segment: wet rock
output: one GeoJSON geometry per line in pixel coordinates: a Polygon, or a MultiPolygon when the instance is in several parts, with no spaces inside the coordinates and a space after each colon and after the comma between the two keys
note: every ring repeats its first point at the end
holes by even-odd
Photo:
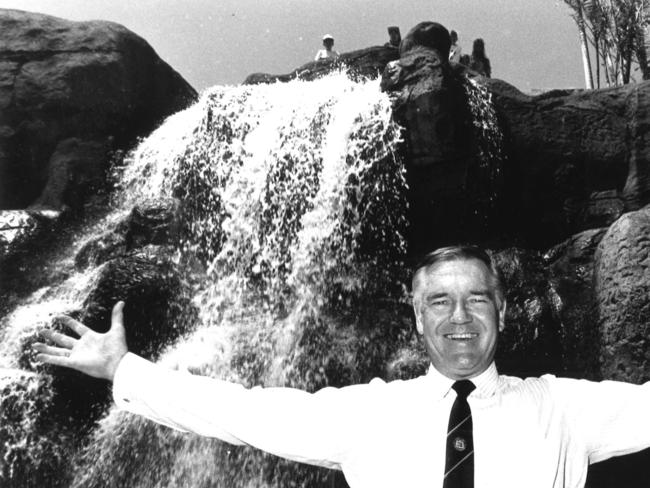
{"type": "Polygon", "coordinates": [[[98,265],[148,245],[172,245],[176,243],[179,235],[178,206],[175,200],[151,202],[134,207],[127,217],[112,229],[86,243],[79,251],[75,257],[75,266],[79,269],[98,265]]]}
{"type": "Polygon", "coordinates": [[[506,298],[507,305],[505,323],[505,328],[500,334],[496,360],[501,372],[518,376],[538,376],[545,373],[561,373],[564,369],[557,298],[549,285],[547,270],[539,252],[517,248],[508,248],[492,254],[502,274],[505,287],[507,291],[506,298]]]}
{"type": "Polygon", "coordinates": [[[0,485],[7,488],[19,488],[37,486],[62,486],[65,480],[60,476],[69,455],[68,446],[73,442],[70,435],[53,424],[50,415],[52,394],[50,378],[19,370],[0,369],[0,446],[0,485]]]}
{"type": "Polygon", "coordinates": [[[564,353],[564,375],[595,380],[603,379],[600,372],[600,334],[598,328],[598,308],[593,286],[594,256],[598,245],[607,231],[607,228],[598,228],[582,232],[553,247],[543,256],[549,271],[550,286],[556,297],[561,327],[561,334],[564,353]]]}
{"type": "Polygon", "coordinates": [[[60,142],[49,160],[47,172],[47,183],[41,194],[31,206],[33,208],[61,208],[65,207],[80,209],[86,201],[104,187],[107,180],[105,162],[108,157],[110,145],[108,141],[83,141],[77,138],[71,138],[60,142]]]}
{"type": "Polygon", "coordinates": [[[395,119],[405,128],[404,156],[410,193],[411,249],[414,254],[423,253],[440,245],[471,239],[476,233],[476,202],[468,192],[469,175],[477,163],[477,153],[464,79],[448,63],[449,33],[440,24],[426,22],[417,25],[405,36],[400,49],[400,59],[387,66],[382,79],[382,89],[391,95],[395,119]],[[438,231],[431,232],[434,221],[438,231]]]}
{"type": "Polygon", "coordinates": [[[108,231],[102,235],[92,239],[83,245],[77,253],[75,257],[75,267],[79,270],[102,264],[109,260],[117,258],[127,253],[127,245],[124,226],[120,225],[114,230],[108,231]]]}
{"type": "Polygon", "coordinates": [[[102,269],[96,285],[85,300],[80,318],[82,322],[94,330],[101,332],[108,330],[112,308],[116,302],[122,300],[126,302],[124,311],[128,348],[136,353],[150,358],[155,357],[165,345],[194,326],[195,312],[189,301],[189,288],[174,264],[164,251],[156,247],[149,247],[133,255],[118,258],[107,262],[102,269]]]}
{"type": "Polygon", "coordinates": [[[175,71],[162,61],[144,40],[120,25],[104,21],[73,22],[51,16],[14,10],[0,9],[0,31],[2,35],[0,56],[0,208],[24,208],[38,200],[39,205],[58,205],[71,197],[73,205],[81,205],[84,200],[74,201],[72,195],[76,183],[80,184],[80,195],[88,196],[87,184],[96,182],[96,176],[106,170],[111,158],[100,148],[118,149],[128,147],[137,137],[147,133],[166,116],[186,106],[195,99],[196,93],[175,71]]]}
{"type": "Polygon", "coordinates": [[[602,374],[604,378],[638,383],[650,380],[650,297],[650,206],[640,210],[625,214],[610,227],[598,246],[595,258],[595,293],[597,298],[599,319],[598,326],[601,334],[602,374]]]}
{"type": "Polygon", "coordinates": [[[451,45],[451,40],[449,32],[443,25],[435,22],[421,22],[414,27],[409,31],[400,45],[400,55],[402,56],[412,50],[421,47],[431,49],[436,51],[441,59],[448,59],[451,45]]]}
{"type": "Polygon", "coordinates": [[[30,252],[35,244],[49,232],[55,228],[61,213],[54,211],[44,211],[6,210],[0,212],[0,263],[1,263],[20,254],[24,254],[30,252]]]}
{"type": "Polygon", "coordinates": [[[625,211],[635,210],[650,202],[650,184],[648,162],[650,158],[647,130],[643,130],[650,122],[650,82],[599,90],[555,90],[536,96],[525,95],[504,81],[493,79],[481,79],[490,92],[504,135],[507,160],[506,185],[501,216],[507,228],[514,229],[526,245],[540,249],[553,245],[582,230],[610,225],[625,211]]]}
{"type": "Polygon", "coordinates": [[[337,61],[329,60],[313,61],[305,64],[287,74],[279,75],[260,73],[251,74],[244,80],[243,84],[255,84],[279,82],[285,82],[295,79],[311,81],[334,71],[345,70],[352,78],[377,78],[382,72],[388,63],[398,58],[397,49],[379,46],[375,46],[341,54],[337,61]]]}

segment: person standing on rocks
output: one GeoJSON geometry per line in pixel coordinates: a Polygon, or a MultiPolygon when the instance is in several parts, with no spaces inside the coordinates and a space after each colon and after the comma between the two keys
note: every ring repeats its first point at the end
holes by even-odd
{"type": "Polygon", "coordinates": [[[334,40],[333,36],[329,34],[325,34],[322,39],[323,46],[324,48],[319,50],[316,55],[314,60],[316,61],[329,59],[334,60],[338,59],[339,55],[337,51],[333,50],[334,40]]]}
{"type": "Polygon", "coordinates": [[[486,77],[491,78],[491,67],[490,62],[485,53],[485,47],[483,39],[479,38],[473,41],[473,48],[470,60],[469,68],[486,77]]]}
{"type": "Polygon", "coordinates": [[[55,345],[35,344],[39,361],[70,368],[113,381],[113,398],[119,407],[179,430],[217,438],[236,445],[249,445],[292,460],[342,470],[351,488],[439,487],[448,488],[582,488],[585,482],[589,464],[650,447],[650,383],[635,385],[611,381],[595,382],[550,376],[522,379],[499,374],[494,359],[499,335],[506,326],[506,295],[500,272],[487,252],[474,246],[451,246],[428,253],[416,267],[412,280],[414,319],[431,364],[427,374],[413,379],[387,382],[377,378],[367,384],[323,389],[312,394],[292,388],[250,388],[220,380],[167,369],[128,352],[123,321],[123,301],[114,306],[110,331],[102,335],[71,318],[63,319],[79,338],[48,330],[42,334],[55,345]]]}
{"type": "Polygon", "coordinates": [[[451,42],[451,46],[449,52],[449,62],[459,63],[461,58],[462,50],[461,46],[460,46],[457,32],[455,30],[451,30],[450,33],[451,42]]]}

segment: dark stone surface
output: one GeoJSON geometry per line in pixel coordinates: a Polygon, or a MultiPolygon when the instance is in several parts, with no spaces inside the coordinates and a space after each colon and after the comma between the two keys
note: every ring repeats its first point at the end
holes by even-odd
{"type": "Polygon", "coordinates": [[[0,212],[0,265],[20,256],[25,257],[42,243],[52,232],[57,226],[61,216],[60,212],[54,211],[24,210],[9,210],[0,212]]]}
{"type": "Polygon", "coordinates": [[[371,47],[341,54],[338,60],[320,60],[307,63],[287,74],[277,75],[258,73],[251,74],[244,80],[243,84],[254,84],[280,82],[284,82],[296,79],[311,81],[337,70],[345,70],[352,78],[378,78],[388,63],[399,58],[398,49],[380,46],[371,47]]]}
{"type": "Polygon", "coordinates": [[[188,330],[194,323],[193,309],[189,303],[187,283],[163,249],[156,247],[148,247],[136,253],[108,261],[102,269],[97,283],[86,298],[80,318],[83,323],[95,330],[105,332],[110,324],[111,311],[115,303],[121,300],[125,301],[125,318],[127,341],[130,350],[146,357],[152,358],[170,341],[188,330]]]}
{"type": "Polygon", "coordinates": [[[83,245],[75,256],[75,267],[80,269],[101,264],[111,259],[116,258],[148,245],[166,246],[175,244],[179,237],[178,207],[176,200],[151,202],[147,204],[134,207],[126,218],[101,235],[92,239],[83,245]]]}
{"type": "Polygon", "coordinates": [[[400,60],[389,64],[384,71],[381,86],[392,97],[394,118],[405,128],[405,143],[403,149],[409,187],[411,233],[410,246],[412,254],[418,255],[436,247],[460,241],[471,240],[484,231],[485,206],[480,204],[480,191],[472,191],[472,181],[477,181],[478,156],[476,135],[473,128],[463,72],[448,62],[449,36],[445,28],[434,23],[421,23],[410,31],[402,42],[400,60]]]}
{"type": "Polygon", "coordinates": [[[650,217],[650,206],[644,209],[626,214],[610,227],[600,243],[595,257],[594,286],[598,305],[599,321],[598,325],[601,337],[602,374],[604,378],[638,383],[650,380],[650,217]]]}
{"type": "Polygon", "coordinates": [[[598,228],[579,233],[560,243],[545,253],[544,258],[549,277],[549,289],[553,295],[558,311],[560,334],[563,352],[564,375],[595,380],[603,379],[600,369],[600,337],[597,325],[598,321],[598,307],[593,285],[594,256],[598,245],[605,234],[607,228],[598,228]]]}
{"type": "Polygon", "coordinates": [[[106,141],[83,141],[77,138],[71,138],[62,141],[58,144],[48,163],[46,186],[31,208],[61,208],[62,206],[78,210],[95,194],[106,186],[106,161],[109,157],[110,143],[106,141]]]}
{"type": "Polygon", "coordinates": [[[418,24],[411,29],[400,44],[400,55],[402,56],[416,47],[419,46],[437,51],[440,58],[445,59],[449,59],[449,52],[451,45],[451,40],[449,31],[442,25],[436,22],[426,21],[418,24]]]}
{"type": "Polygon", "coordinates": [[[502,217],[507,228],[516,229],[520,240],[528,246],[545,248],[583,230],[610,225],[625,211],[635,210],[648,203],[648,162],[650,158],[647,132],[650,86],[648,82],[607,89],[586,91],[557,90],[534,96],[525,95],[503,81],[481,79],[491,94],[505,138],[506,170],[502,217]]]}
{"type": "Polygon", "coordinates": [[[196,92],[182,77],[158,57],[146,41],[118,24],[102,21],[74,22],[45,15],[14,10],[0,9],[0,175],[0,209],[24,208],[36,201],[42,206],[59,208],[64,204],[82,205],[84,198],[70,202],[78,183],[81,196],[88,194],[88,188],[105,179],[104,172],[111,160],[106,150],[123,148],[152,129],[165,117],[188,105],[196,98],[196,92]]]}

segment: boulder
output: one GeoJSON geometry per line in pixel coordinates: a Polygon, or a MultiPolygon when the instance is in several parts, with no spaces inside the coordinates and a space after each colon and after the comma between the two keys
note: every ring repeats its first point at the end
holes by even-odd
{"type": "Polygon", "coordinates": [[[626,211],[635,210],[650,202],[649,149],[647,128],[650,123],[650,82],[602,90],[555,90],[536,96],[527,96],[503,81],[485,78],[447,60],[449,42],[446,28],[432,22],[417,24],[405,37],[400,49],[400,60],[389,63],[383,73],[382,88],[392,95],[396,120],[406,128],[403,152],[410,188],[412,234],[411,248],[415,255],[437,246],[460,241],[481,242],[491,247],[502,247],[514,242],[529,248],[543,250],[584,230],[609,226],[626,211]],[[491,150],[484,147],[493,138],[491,150]],[[496,130],[484,131],[491,124],[496,130]],[[496,157],[486,158],[489,153],[496,153],[496,157]]]}
{"type": "Polygon", "coordinates": [[[296,79],[311,81],[337,70],[344,70],[354,77],[377,78],[382,72],[387,64],[391,61],[398,59],[399,55],[397,49],[389,47],[376,46],[341,54],[337,60],[320,60],[307,63],[287,74],[279,75],[260,73],[251,74],[244,80],[243,84],[254,84],[280,82],[284,82],[296,79]]]}
{"type": "Polygon", "coordinates": [[[564,371],[562,375],[597,380],[603,379],[600,369],[600,336],[598,328],[598,307],[593,285],[594,257],[598,246],[608,228],[597,228],[578,233],[547,251],[544,255],[545,266],[548,270],[549,288],[554,296],[559,320],[559,327],[563,353],[564,371]]]}
{"type": "Polygon", "coordinates": [[[146,41],[118,24],[102,21],[74,22],[46,15],[13,10],[0,9],[0,167],[0,209],[20,209],[35,203],[40,207],[61,208],[64,204],[79,207],[98,185],[106,181],[105,172],[111,159],[108,151],[124,148],[156,126],[165,117],[185,107],[196,98],[196,92],[180,75],[158,57],[146,41]]]}
{"type": "Polygon", "coordinates": [[[86,201],[100,190],[104,188],[106,180],[106,162],[110,145],[109,141],[85,141],[78,138],[70,138],[59,142],[48,162],[46,185],[41,194],[31,206],[31,208],[61,208],[62,206],[75,209],[80,209],[86,201]]]}
{"type": "Polygon", "coordinates": [[[502,373],[524,377],[529,376],[538,376],[545,373],[561,374],[564,370],[563,345],[561,341],[558,299],[553,290],[549,287],[548,272],[540,252],[513,247],[493,252],[493,257],[502,273],[505,287],[507,304],[504,330],[500,334],[496,360],[502,373]]]}
{"type": "Polygon", "coordinates": [[[384,72],[381,87],[392,96],[394,117],[405,129],[405,141],[403,152],[410,192],[411,251],[418,255],[437,246],[474,238],[483,227],[484,214],[479,215],[478,192],[469,192],[470,176],[478,167],[476,143],[463,72],[448,62],[450,40],[448,31],[442,25],[432,22],[423,22],[412,28],[401,43],[399,60],[388,64],[384,72]]]}
{"type": "Polygon", "coordinates": [[[15,258],[17,255],[29,253],[37,242],[55,227],[61,214],[57,211],[45,210],[40,211],[36,210],[6,210],[0,212],[0,264],[11,258],[15,258]]]}
{"type": "Polygon", "coordinates": [[[650,122],[650,82],[598,90],[555,90],[535,96],[526,95],[501,80],[477,79],[489,92],[504,135],[504,151],[506,158],[501,215],[506,229],[513,228],[528,247],[545,248],[583,230],[611,225],[624,212],[635,210],[650,202],[650,186],[649,173],[650,149],[647,127],[650,122]]]}
{"type": "Polygon", "coordinates": [[[90,266],[95,266],[150,245],[161,246],[173,245],[178,242],[179,237],[178,206],[175,200],[151,202],[134,207],[125,219],[119,222],[102,234],[89,240],[80,248],[75,257],[75,267],[80,270],[90,266]]]}
{"type": "Polygon", "coordinates": [[[95,285],[84,302],[80,320],[89,327],[100,332],[105,332],[110,325],[111,310],[118,300],[125,301],[124,313],[125,317],[127,342],[131,351],[149,358],[154,358],[169,342],[196,325],[196,312],[190,302],[188,285],[164,248],[148,246],[137,252],[111,260],[104,264],[95,285]]]}
{"type": "Polygon", "coordinates": [[[594,285],[598,306],[598,323],[601,339],[601,369],[603,378],[639,383],[650,380],[650,248],[648,241],[650,234],[650,205],[640,210],[625,214],[610,227],[598,246],[595,258],[594,285]]]}

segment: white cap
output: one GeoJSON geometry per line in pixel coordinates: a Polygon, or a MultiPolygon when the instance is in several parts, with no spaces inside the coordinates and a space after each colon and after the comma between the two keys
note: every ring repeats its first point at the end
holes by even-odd
{"type": "Polygon", "coordinates": [[[325,34],[322,39],[323,41],[327,39],[329,39],[334,40],[333,36],[329,34],[325,34]]]}

